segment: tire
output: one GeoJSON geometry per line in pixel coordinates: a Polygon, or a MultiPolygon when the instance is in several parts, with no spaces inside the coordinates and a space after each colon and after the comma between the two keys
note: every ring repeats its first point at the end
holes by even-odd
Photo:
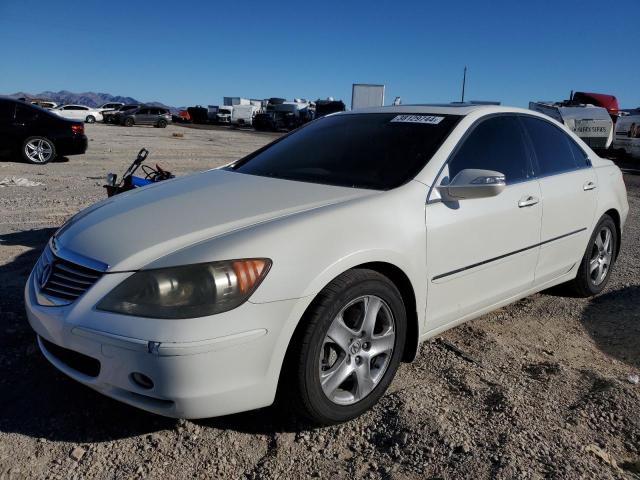
{"type": "Polygon", "coordinates": [[[358,417],[378,402],[390,384],[400,363],[405,343],[407,321],[405,307],[399,291],[388,278],[372,270],[358,269],[346,272],[335,279],[320,292],[303,317],[292,339],[285,361],[279,392],[280,403],[291,404],[299,414],[316,424],[327,425],[339,423],[358,417]],[[373,307],[378,313],[368,328],[364,324],[364,314],[373,307]]]}
{"type": "Polygon", "coordinates": [[[126,118],[123,123],[125,127],[130,127],[134,125],[134,121],[133,118],[129,117],[130,118],[126,118]]]}
{"type": "Polygon", "coordinates": [[[92,115],[88,115],[85,120],[86,123],[95,123],[96,120],[94,116],[92,115]]]}
{"type": "Polygon", "coordinates": [[[575,279],[567,285],[573,293],[580,297],[586,298],[602,292],[608,283],[616,258],[619,241],[616,225],[611,217],[605,214],[599,221],[592,234],[575,279]],[[607,235],[609,239],[607,244],[607,235]]]}
{"type": "Polygon", "coordinates": [[[160,128],[166,128],[167,126],[167,121],[162,119],[157,122],[157,127],[160,128]]]}
{"type": "Polygon", "coordinates": [[[47,163],[56,158],[56,150],[55,145],[52,141],[45,137],[39,136],[33,136],[27,138],[23,143],[21,151],[23,159],[28,163],[42,165],[47,163]]]}

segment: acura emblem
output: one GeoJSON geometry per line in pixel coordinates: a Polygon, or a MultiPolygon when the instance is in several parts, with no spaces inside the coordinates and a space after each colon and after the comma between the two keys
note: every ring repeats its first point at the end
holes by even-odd
{"type": "Polygon", "coordinates": [[[52,265],[48,262],[43,268],[39,279],[41,288],[44,288],[50,277],[52,273],[52,265]]]}

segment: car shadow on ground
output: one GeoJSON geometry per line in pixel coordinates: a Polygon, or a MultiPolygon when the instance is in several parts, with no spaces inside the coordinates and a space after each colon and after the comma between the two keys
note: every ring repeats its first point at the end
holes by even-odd
{"type": "MultiPolygon", "coordinates": [[[[27,162],[18,155],[12,155],[8,156],[0,156],[0,162],[15,163],[26,165],[31,165],[35,167],[41,166],[37,165],[31,164],[27,162]]],[[[70,161],[69,157],[63,156],[58,156],[49,163],[66,163],[70,161]]]]}
{"type": "Polygon", "coordinates": [[[640,368],[640,285],[633,285],[628,287],[609,291],[592,299],[584,310],[581,320],[583,326],[600,350],[614,358],[636,368],[640,368]]]}

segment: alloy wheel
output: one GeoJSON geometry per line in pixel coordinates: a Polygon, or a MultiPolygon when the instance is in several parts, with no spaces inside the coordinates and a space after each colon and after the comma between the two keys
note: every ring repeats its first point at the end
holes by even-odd
{"type": "Polygon", "coordinates": [[[395,320],[389,306],[379,297],[372,295],[365,295],[357,298],[348,303],[334,318],[324,338],[319,360],[319,375],[323,392],[330,401],[342,405],[351,405],[361,400],[370,394],[383,378],[393,354],[396,332],[395,320]]]}
{"type": "Polygon", "coordinates": [[[44,139],[33,139],[26,143],[25,148],[25,154],[32,162],[37,163],[46,163],[52,158],[53,154],[53,148],[52,144],[48,141],[44,139]]]}
{"type": "Polygon", "coordinates": [[[613,255],[613,251],[612,232],[608,226],[604,226],[598,233],[592,246],[591,255],[589,263],[589,275],[590,279],[595,286],[600,285],[607,277],[610,267],[613,255]]]}

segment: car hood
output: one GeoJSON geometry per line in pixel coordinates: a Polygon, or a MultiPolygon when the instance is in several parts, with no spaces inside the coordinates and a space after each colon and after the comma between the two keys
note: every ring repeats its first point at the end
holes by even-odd
{"type": "Polygon", "coordinates": [[[184,247],[255,224],[376,193],[375,191],[284,180],[238,173],[226,170],[212,170],[159,183],[115,196],[86,209],[68,221],[55,235],[55,242],[61,252],[68,252],[76,259],[84,257],[103,263],[109,272],[136,270],[161,257],[184,247]]]}

